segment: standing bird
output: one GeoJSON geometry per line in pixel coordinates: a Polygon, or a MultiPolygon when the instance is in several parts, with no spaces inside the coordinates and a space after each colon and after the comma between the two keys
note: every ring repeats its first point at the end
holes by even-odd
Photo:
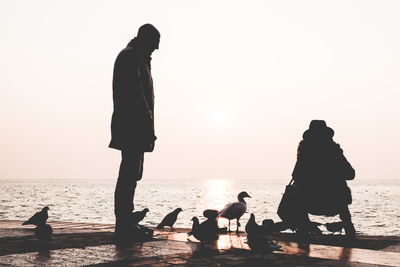
{"type": "Polygon", "coordinates": [[[173,231],[173,224],[176,222],[178,214],[183,210],[181,208],[177,208],[172,212],[166,215],[159,225],[158,224],[157,229],[161,229],[165,226],[169,226],[173,231]]]}
{"type": "Polygon", "coordinates": [[[150,209],[146,208],[141,211],[137,211],[132,213],[131,218],[132,222],[136,224],[137,224],[144,219],[144,218],[149,210],[150,209]]]}
{"type": "Polygon", "coordinates": [[[218,229],[215,218],[214,220],[212,220],[208,219],[200,224],[199,225],[199,220],[196,216],[192,218],[193,223],[192,230],[186,235],[190,236],[193,235],[196,239],[202,242],[218,240],[218,229]]]}
{"type": "Polygon", "coordinates": [[[237,220],[237,228],[236,232],[238,233],[240,224],[239,221],[240,217],[245,213],[247,209],[247,205],[243,198],[247,197],[252,198],[244,191],[240,193],[239,192],[238,199],[240,201],[227,204],[218,214],[221,217],[228,219],[229,221],[228,231],[231,232],[230,229],[230,220],[235,219],[237,220]]]}
{"type": "Polygon", "coordinates": [[[261,230],[260,226],[256,223],[255,219],[255,215],[252,213],[251,212],[250,218],[245,227],[246,232],[248,237],[252,236],[256,236],[261,234],[261,230]]]}
{"type": "Polygon", "coordinates": [[[45,225],[48,218],[48,212],[49,208],[50,207],[46,206],[41,211],[36,213],[30,218],[21,225],[26,225],[30,224],[38,226],[41,225],[45,225]]]}

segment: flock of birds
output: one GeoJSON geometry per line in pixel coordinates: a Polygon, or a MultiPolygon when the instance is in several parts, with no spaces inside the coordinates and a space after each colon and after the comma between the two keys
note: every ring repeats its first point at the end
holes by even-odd
{"type": "MultiPolygon", "coordinates": [[[[238,201],[227,204],[222,210],[207,209],[202,213],[206,220],[200,223],[199,218],[195,217],[192,218],[193,224],[188,236],[193,236],[201,242],[205,242],[218,240],[218,234],[226,231],[226,228],[218,228],[217,220],[218,216],[229,220],[228,228],[228,232],[231,232],[230,221],[236,219],[236,233],[239,233],[240,222],[240,218],[244,215],[247,210],[247,204],[243,198],[252,198],[248,193],[243,191],[239,193],[237,197],[238,201]]],[[[247,243],[251,249],[259,251],[269,251],[280,250],[280,246],[276,244],[265,236],[273,232],[279,232],[287,229],[283,222],[274,223],[273,220],[263,220],[262,225],[258,225],[255,220],[255,215],[252,213],[245,227],[247,235],[247,243]]],[[[52,234],[52,230],[51,226],[47,224],[48,214],[49,207],[45,206],[41,211],[36,213],[29,219],[22,224],[25,225],[31,224],[36,226],[35,233],[39,240],[44,241],[49,241],[52,234]]],[[[183,209],[177,208],[165,216],[162,221],[158,224],[157,229],[160,230],[167,226],[173,230],[173,226],[177,220],[178,215],[183,209]]],[[[148,207],[142,210],[133,212],[131,217],[134,224],[139,225],[149,211],[148,207]]],[[[343,228],[343,222],[325,223],[325,226],[329,232],[341,232],[343,228]]],[[[316,228],[322,233],[317,226],[322,224],[316,223],[316,228]]]]}

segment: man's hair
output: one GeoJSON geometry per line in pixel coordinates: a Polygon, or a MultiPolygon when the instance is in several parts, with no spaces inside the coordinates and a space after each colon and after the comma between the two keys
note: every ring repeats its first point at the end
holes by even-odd
{"type": "Polygon", "coordinates": [[[153,25],[149,24],[144,24],[139,28],[137,36],[140,39],[152,39],[156,37],[160,38],[160,34],[159,32],[153,25]]]}

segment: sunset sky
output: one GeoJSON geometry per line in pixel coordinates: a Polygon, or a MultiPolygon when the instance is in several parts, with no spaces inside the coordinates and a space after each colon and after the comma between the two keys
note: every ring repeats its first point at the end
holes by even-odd
{"type": "Polygon", "coordinates": [[[312,119],[324,119],[335,131],[334,139],[341,144],[346,156],[356,170],[356,179],[390,178],[399,179],[400,121],[400,1],[260,1],[97,1],[36,1],[0,0],[0,179],[116,179],[120,160],[119,151],[108,148],[112,107],[112,73],[115,57],[136,34],[138,27],[145,23],[153,23],[161,33],[160,49],[153,53],[152,69],[155,89],[155,119],[157,140],[155,152],[145,155],[144,179],[289,179],[295,162],[297,145],[312,119]]]}

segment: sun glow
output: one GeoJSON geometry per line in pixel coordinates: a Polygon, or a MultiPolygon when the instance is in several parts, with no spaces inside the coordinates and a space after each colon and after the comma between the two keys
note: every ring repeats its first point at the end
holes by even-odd
{"type": "Polygon", "coordinates": [[[231,184],[229,180],[221,179],[209,179],[211,180],[207,180],[207,191],[205,195],[205,200],[208,206],[208,208],[220,210],[228,203],[228,199],[227,192],[229,192],[231,187],[231,184]]]}
{"type": "Polygon", "coordinates": [[[219,111],[215,111],[212,115],[212,118],[215,125],[219,126],[226,125],[228,121],[228,114],[227,112],[222,110],[217,110],[219,111]]]}

